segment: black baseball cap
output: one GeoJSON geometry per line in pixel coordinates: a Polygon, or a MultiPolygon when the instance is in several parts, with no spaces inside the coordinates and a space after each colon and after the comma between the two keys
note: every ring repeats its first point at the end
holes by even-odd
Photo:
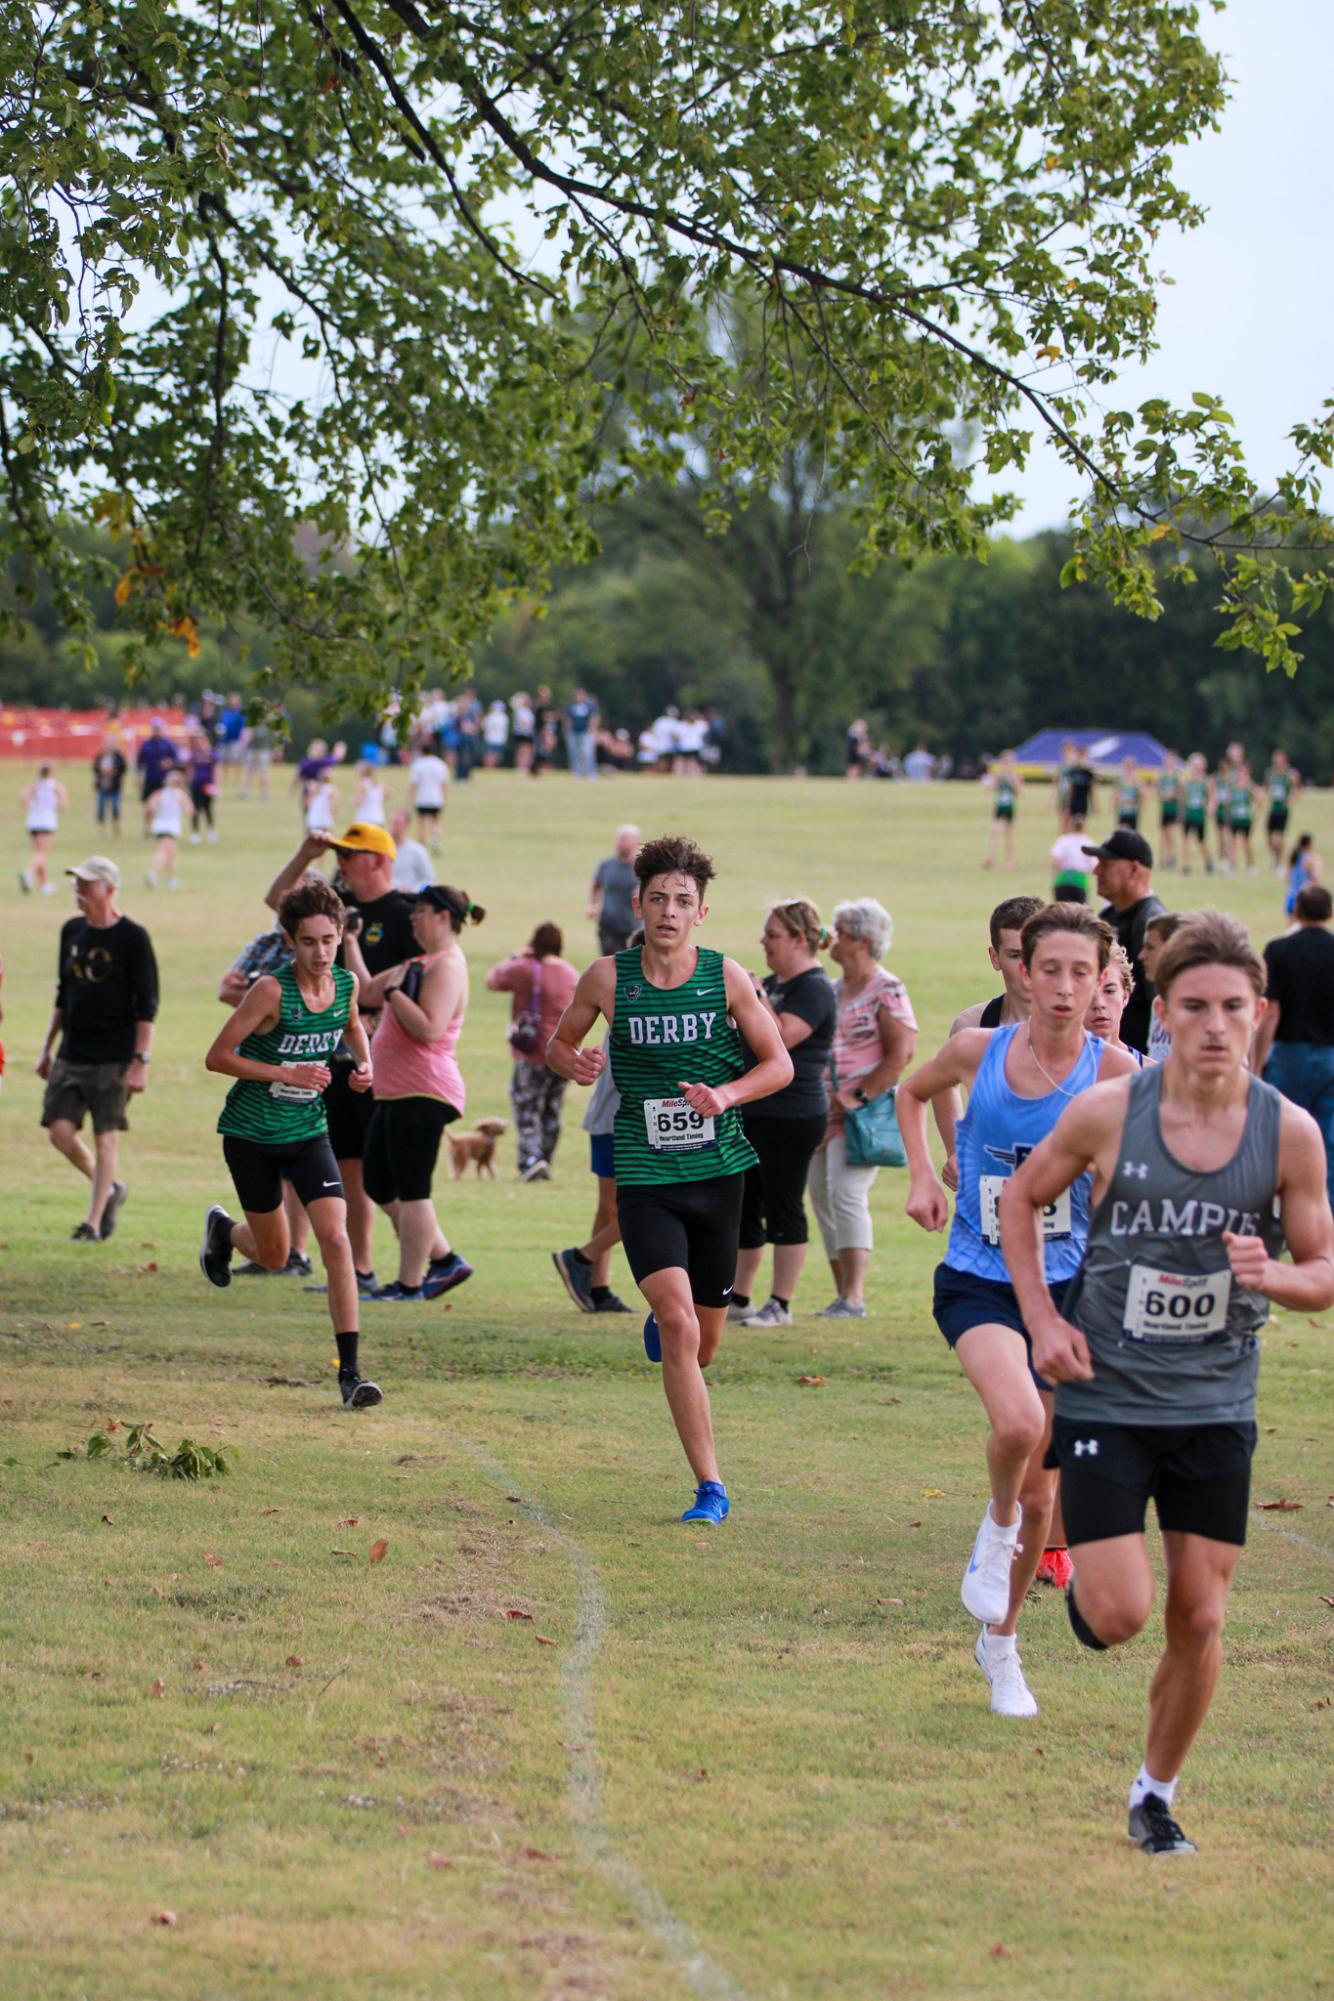
{"type": "Polygon", "coordinates": [[[1083,853],[1103,860],[1128,860],[1151,870],[1154,864],[1153,851],[1148,841],[1135,830],[1122,827],[1114,830],[1103,843],[1095,845],[1083,844],[1083,853]]]}
{"type": "Polygon", "coordinates": [[[444,885],[435,884],[424,887],[415,893],[412,901],[423,904],[437,911],[449,913],[460,926],[470,913],[470,907],[444,885]]]}

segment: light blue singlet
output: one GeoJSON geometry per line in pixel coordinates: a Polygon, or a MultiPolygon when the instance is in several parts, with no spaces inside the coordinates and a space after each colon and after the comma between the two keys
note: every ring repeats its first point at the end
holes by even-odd
{"type": "MultiPolygon", "coordinates": [[[[958,1192],[945,1263],[954,1270],[1006,1284],[1011,1280],[999,1246],[998,1206],[1002,1183],[1052,1130],[1071,1097],[1095,1083],[1104,1043],[1086,1032],[1079,1061],[1060,1087],[1038,1098],[1019,1097],[1009,1086],[1004,1072],[1009,1048],[1022,1023],[992,1031],[962,1118],[956,1128],[958,1192]]],[[[1044,1214],[1045,1271],[1048,1284],[1071,1278],[1079,1266],[1087,1239],[1092,1176],[1085,1173],[1044,1214]]]]}

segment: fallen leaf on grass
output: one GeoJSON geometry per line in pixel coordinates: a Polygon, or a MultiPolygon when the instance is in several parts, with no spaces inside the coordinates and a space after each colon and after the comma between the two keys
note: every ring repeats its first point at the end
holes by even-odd
{"type": "Polygon", "coordinates": [[[798,1386],[807,1387],[815,1387],[824,1386],[827,1382],[827,1378],[822,1375],[803,1375],[798,1378],[798,1386]]]}
{"type": "Polygon", "coordinates": [[[223,1567],[223,1559],[215,1554],[210,1552],[205,1554],[204,1561],[207,1566],[214,1567],[223,1567]]]}
{"type": "Polygon", "coordinates": [[[1269,1502],[1261,1502],[1256,1504],[1261,1511],[1275,1511],[1290,1512],[1301,1511],[1303,1504],[1283,1497],[1269,1502]]]}
{"type": "Polygon", "coordinates": [[[1002,1942],[998,1942],[989,1949],[989,1956],[995,1958],[1009,1956],[1008,1948],[1002,1942]]]}
{"type": "Polygon", "coordinates": [[[107,1525],[114,1525],[112,1518],[109,1514],[103,1513],[101,1517],[101,1522],[107,1525]]]}
{"type": "Polygon", "coordinates": [[[521,1848],[520,1853],[523,1858],[528,1860],[549,1862],[558,1859],[552,1854],[534,1847],[525,1846],[521,1848]]]}
{"type": "Polygon", "coordinates": [[[345,1557],[351,1555],[351,1551],[345,1548],[335,1547],[331,1550],[331,1554],[337,1557],[345,1557]]]}
{"type": "Polygon", "coordinates": [[[437,1851],[429,1851],[428,1858],[429,1866],[439,1869],[449,1869],[456,1866],[454,1860],[437,1851]]]}
{"type": "Polygon", "coordinates": [[[531,1612],[512,1607],[506,1610],[506,1619],[512,1621],[531,1621],[534,1616],[531,1612]]]}
{"type": "Polygon", "coordinates": [[[274,1507],[270,1507],[261,1510],[261,1515],[265,1517],[276,1516],[283,1512],[280,1508],[274,1507]]]}
{"type": "Polygon", "coordinates": [[[163,1696],[165,1692],[165,1682],[160,1676],[153,1681],[149,1692],[152,1696],[159,1698],[163,1696]]]}
{"type": "MultiPolygon", "coordinates": [[[[112,1420],[107,1423],[106,1428],[108,1434],[113,1434],[120,1430],[121,1426],[118,1420],[112,1420]]],[[[93,1322],[94,1326],[108,1324],[93,1322]]]]}
{"type": "Polygon", "coordinates": [[[896,1596],[877,1598],[875,1602],[880,1605],[903,1606],[905,1601],[902,1597],[896,1596]]]}
{"type": "Polygon", "coordinates": [[[150,1923],[166,1927],[175,1926],[178,1922],[178,1917],[175,1911],[168,1909],[164,1909],[151,1914],[150,1923]]]}
{"type": "Polygon", "coordinates": [[[373,1564],[382,1562],[386,1557],[389,1545],[387,1538],[379,1538],[371,1545],[368,1554],[368,1561],[373,1564]]]}
{"type": "Polygon", "coordinates": [[[35,1760],[35,1751],[32,1749],[27,1749],[24,1754],[26,1763],[31,1766],[35,1760]]]}
{"type": "Polygon", "coordinates": [[[195,1659],[192,1664],[193,1671],[206,1671],[207,1667],[207,1663],[201,1659],[195,1659]]]}
{"type": "Polygon", "coordinates": [[[509,1503],[520,1503],[522,1500],[522,1496],[515,1494],[507,1494],[505,1498],[509,1503]]]}
{"type": "Polygon", "coordinates": [[[285,1665],[289,1668],[299,1668],[304,1664],[303,1657],[292,1654],[285,1659],[285,1665]]]}
{"type": "Polygon", "coordinates": [[[944,1490],[934,1487],[928,1487],[923,1490],[923,1499],[940,1498],[944,1497],[944,1490]]]}
{"type": "Polygon", "coordinates": [[[699,1768],[692,1776],[696,1782],[703,1782],[708,1780],[709,1776],[707,1768],[699,1768]]]}
{"type": "Polygon", "coordinates": [[[1334,1609],[1334,1596],[1319,1594],[1322,1602],[1334,1609]]]}
{"type": "Polygon", "coordinates": [[[539,1633],[535,1632],[534,1635],[537,1644],[548,1647],[553,1647],[557,1645],[556,1641],[539,1633]]]}
{"type": "Polygon", "coordinates": [[[67,1331],[77,1331],[81,1329],[83,1323],[76,1321],[67,1322],[67,1331]]]}
{"type": "Polygon", "coordinates": [[[339,1526],[358,1526],[360,1518],[354,1517],[340,1519],[339,1526]]]}
{"type": "Polygon", "coordinates": [[[921,1519],[910,1521],[908,1525],[910,1529],[919,1529],[922,1525],[921,1519]]]}

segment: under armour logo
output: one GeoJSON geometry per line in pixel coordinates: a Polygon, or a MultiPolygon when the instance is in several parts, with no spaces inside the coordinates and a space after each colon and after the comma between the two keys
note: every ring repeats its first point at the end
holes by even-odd
{"type": "Polygon", "coordinates": [[[1073,1450],[1076,1457],[1083,1457],[1086,1453],[1090,1456],[1097,1456],[1099,1449],[1099,1441],[1095,1439],[1087,1441],[1083,1440],[1075,1441],[1073,1450]]]}
{"type": "Polygon", "coordinates": [[[1142,1180],[1146,1179],[1149,1171],[1147,1163],[1138,1163],[1127,1161],[1122,1163],[1122,1172],[1125,1176],[1142,1180]]]}

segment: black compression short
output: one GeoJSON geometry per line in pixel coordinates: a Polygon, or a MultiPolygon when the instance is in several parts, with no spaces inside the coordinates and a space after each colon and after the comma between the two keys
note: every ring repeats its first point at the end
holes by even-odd
{"type": "Polygon", "coordinates": [[[744,1176],[740,1173],[690,1182],[618,1186],[617,1201],[623,1248],[637,1284],[656,1272],[673,1267],[685,1268],[690,1278],[692,1301],[699,1307],[727,1306],[735,1276],[744,1176]]]}
{"type": "Polygon", "coordinates": [[[327,1119],[330,1142],[335,1160],[362,1160],[374,1107],[372,1092],[354,1092],[350,1085],[350,1067],[344,1062],[331,1065],[331,1080],[323,1099],[327,1119]]]}
{"type": "Polygon", "coordinates": [[[752,1116],[745,1124],[746,1135],[759,1159],[745,1174],[739,1244],[744,1248],[758,1248],[767,1243],[786,1245],[806,1244],[809,1234],[804,1198],[808,1166],[827,1129],[828,1115],[822,1111],[803,1118],[752,1116]]]}
{"type": "Polygon", "coordinates": [[[375,1102],[363,1156],[363,1175],[366,1192],[374,1202],[383,1205],[395,1201],[429,1200],[441,1137],[446,1125],[460,1116],[457,1110],[440,1100],[424,1096],[375,1102]]]}
{"type": "Polygon", "coordinates": [[[268,1215],[282,1206],[284,1177],[290,1180],[302,1204],[307,1206],[320,1199],[344,1199],[344,1188],[326,1133],[285,1145],[264,1145],[232,1135],[223,1135],[224,1157],[243,1209],[249,1214],[268,1215]]]}
{"type": "Polygon", "coordinates": [[[1071,1546],[1144,1531],[1148,1501],[1153,1498],[1160,1528],[1241,1546],[1246,1541],[1251,1465],[1258,1432],[1254,1423],[1161,1427],[1106,1423],[1058,1417],[1054,1420],[1051,1455],[1061,1470],[1061,1495],[1067,1538],[1071,1546]]]}

